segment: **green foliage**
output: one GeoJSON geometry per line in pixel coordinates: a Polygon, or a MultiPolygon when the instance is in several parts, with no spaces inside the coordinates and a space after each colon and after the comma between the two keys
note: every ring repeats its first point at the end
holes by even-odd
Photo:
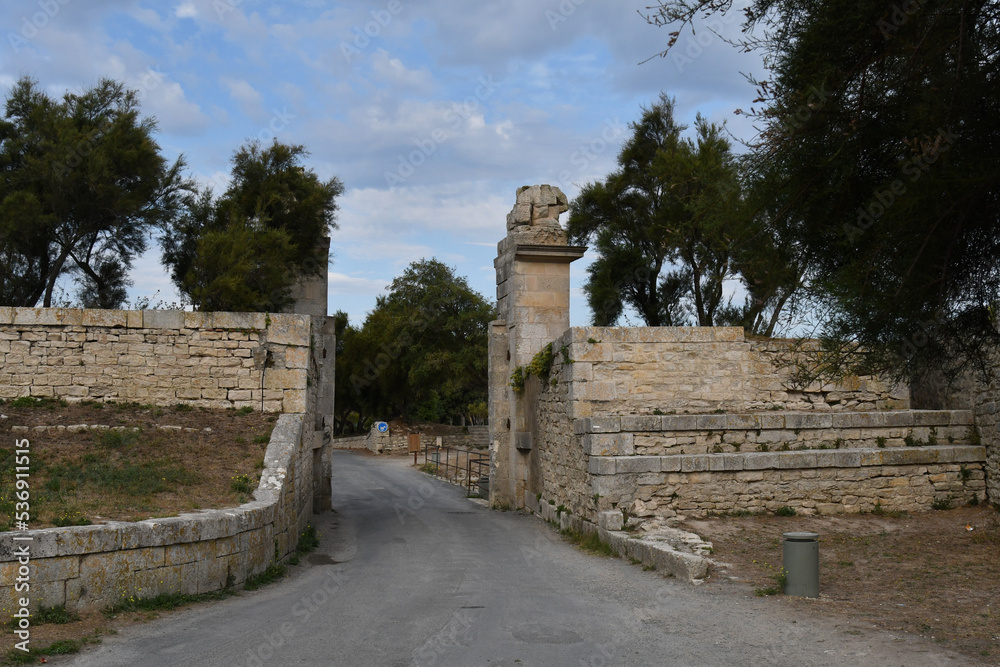
{"type": "Polygon", "coordinates": [[[735,46],[760,53],[769,67],[768,81],[759,81],[756,105],[746,113],[761,131],[747,158],[749,210],[767,212],[763,225],[773,234],[790,239],[808,259],[810,288],[819,300],[826,336],[866,351],[859,371],[893,368],[912,376],[943,365],[953,371],[969,360],[984,372],[999,341],[997,306],[1000,301],[1000,226],[1000,200],[995,196],[1000,174],[995,145],[1000,106],[982,101],[1000,99],[1000,6],[990,1],[913,3],[909,5],[832,1],[754,0],[739,9],[727,0],[665,0],[653,9],[652,22],[672,26],[672,44],[687,22],[718,10],[743,16],[744,35],[735,46]]]}
{"type": "Polygon", "coordinates": [[[167,459],[135,464],[122,459],[112,460],[94,456],[85,458],[81,464],[74,466],[62,464],[51,467],[48,471],[50,481],[55,479],[61,488],[70,489],[77,485],[91,485],[106,491],[141,497],[167,491],[173,491],[179,486],[193,483],[196,474],[167,459]]]}
{"type": "Polygon", "coordinates": [[[234,492],[248,494],[252,492],[256,485],[253,479],[248,474],[242,474],[231,477],[231,488],[234,492]]]}
{"type": "Polygon", "coordinates": [[[248,577],[244,585],[244,589],[248,591],[253,591],[284,577],[287,573],[287,569],[285,565],[276,563],[272,563],[269,567],[259,574],[248,577]]]}
{"type": "Polygon", "coordinates": [[[413,262],[389,287],[388,294],[380,298],[360,328],[352,327],[342,312],[334,316],[337,338],[336,429],[337,433],[362,432],[377,418],[416,417],[437,422],[452,422],[463,419],[482,424],[487,398],[487,336],[489,323],[496,315],[491,303],[470,288],[465,278],[456,276],[453,269],[434,259],[413,262]]]}
{"type": "Polygon", "coordinates": [[[775,511],[775,515],[785,517],[795,516],[797,513],[794,507],[786,506],[782,506],[775,511]]]}
{"type": "Polygon", "coordinates": [[[931,507],[934,510],[947,510],[952,508],[952,499],[942,498],[940,499],[936,499],[932,502],[931,507]]]}
{"type": "Polygon", "coordinates": [[[296,547],[296,552],[301,555],[314,551],[319,545],[319,537],[315,527],[311,524],[307,524],[305,530],[300,534],[298,543],[296,547]]]}
{"type": "Polygon", "coordinates": [[[599,533],[596,531],[585,533],[570,529],[561,531],[561,533],[567,540],[587,553],[604,557],[614,557],[617,555],[612,546],[601,540],[599,533]]]}
{"type": "Polygon", "coordinates": [[[886,437],[884,436],[878,436],[876,439],[877,447],[880,448],[885,448],[886,446],[886,437]]]}
{"type": "Polygon", "coordinates": [[[229,189],[217,199],[208,191],[186,198],[184,214],[166,230],[163,240],[163,263],[169,268],[175,285],[201,310],[255,311],[278,311],[290,302],[290,288],[300,276],[320,275],[326,270],[319,245],[335,226],[336,198],[343,193],[343,184],[336,177],[324,182],[301,164],[308,153],[303,146],[282,144],[276,140],[266,148],[254,140],[239,148],[232,157],[232,179],[229,189]]]}
{"type": "Polygon", "coordinates": [[[254,413],[254,408],[250,406],[244,406],[236,410],[236,414],[241,416],[245,416],[254,413]]]}
{"type": "Polygon", "coordinates": [[[157,127],[154,119],[140,117],[139,94],[108,78],[79,93],[67,93],[57,102],[36,81],[24,76],[12,88],[7,96],[4,118],[0,119],[0,304],[19,306],[51,306],[58,279],[71,274],[78,286],[77,298],[84,307],[117,308],[124,304],[131,262],[146,250],[151,231],[175,217],[184,194],[192,185],[181,177],[183,159],[167,165],[154,138],[157,127]]]}
{"type": "Polygon", "coordinates": [[[57,515],[52,519],[52,523],[57,527],[80,526],[91,525],[89,518],[77,511],[68,511],[57,515]]]}
{"type": "Polygon", "coordinates": [[[694,139],[681,138],[685,127],[674,122],[674,101],[662,94],[631,127],[633,134],[627,139],[618,158],[619,168],[603,181],[586,185],[572,205],[567,229],[575,243],[590,243],[599,255],[588,270],[589,278],[584,288],[597,326],[615,325],[628,305],[638,312],[648,326],[675,326],[690,323],[707,326],[732,322],[770,333],[785,302],[800,282],[797,270],[779,286],[763,280],[763,268],[775,266],[775,250],[768,237],[745,223],[746,216],[739,217],[741,193],[736,161],[721,128],[697,116],[694,139]],[[724,303],[722,287],[726,278],[742,277],[752,297],[743,308],[724,303]],[[739,261],[752,246],[760,261],[739,261]],[[761,295],[764,287],[781,293],[761,295]],[[772,316],[764,318],[764,309],[772,308],[772,316]]]}
{"type": "Polygon", "coordinates": [[[61,399],[47,398],[37,398],[28,396],[24,396],[15,399],[10,403],[10,407],[15,408],[42,408],[53,409],[56,407],[65,407],[68,405],[66,401],[61,399]]]}
{"type": "Polygon", "coordinates": [[[64,604],[48,607],[41,605],[32,615],[31,621],[32,625],[55,624],[65,624],[77,621],[80,617],[75,613],[67,610],[64,604]]]}
{"type": "Polygon", "coordinates": [[[144,598],[133,596],[126,596],[116,604],[104,608],[101,613],[108,618],[114,618],[120,615],[132,612],[170,610],[200,602],[213,601],[225,599],[236,594],[227,584],[227,588],[217,591],[195,594],[168,593],[149,598],[144,598]]]}

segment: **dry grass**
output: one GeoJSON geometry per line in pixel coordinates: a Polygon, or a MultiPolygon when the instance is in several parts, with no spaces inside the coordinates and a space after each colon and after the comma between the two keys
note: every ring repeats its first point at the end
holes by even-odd
{"type": "Polygon", "coordinates": [[[683,526],[714,543],[714,560],[722,565],[714,571],[713,579],[719,583],[734,577],[751,592],[776,587],[775,579],[781,569],[783,531],[812,531],[820,534],[820,600],[808,600],[779,596],[771,599],[777,604],[790,605],[807,613],[831,613],[847,618],[854,625],[916,634],[961,652],[971,660],[995,664],[1000,660],[1000,607],[1000,574],[1000,516],[989,507],[965,507],[957,509],[898,516],[777,517],[773,515],[690,520],[683,526]]]}
{"type": "Polygon", "coordinates": [[[52,402],[28,407],[0,406],[0,412],[8,417],[0,421],[0,530],[12,527],[15,439],[30,439],[31,528],[172,516],[187,511],[235,506],[247,501],[257,482],[275,416],[224,410],[203,410],[180,406],[165,408],[132,404],[102,405],[68,405],[52,402]],[[14,424],[27,427],[76,424],[116,426],[125,430],[92,430],[84,432],[12,432],[14,424]],[[245,475],[252,481],[251,489],[233,483],[233,478],[245,475]],[[180,426],[182,430],[163,430],[162,426],[180,426]]]}

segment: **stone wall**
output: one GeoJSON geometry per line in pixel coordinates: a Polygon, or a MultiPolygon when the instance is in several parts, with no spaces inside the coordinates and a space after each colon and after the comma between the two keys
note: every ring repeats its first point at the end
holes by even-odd
{"type": "Polygon", "coordinates": [[[774,409],[835,411],[909,408],[908,389],[870,377],[849,377],[837,382],[823,382],[809,379],[817,364],[818,345],[814,342],[747,340],[741,327],[660,327],[632,328],[587,327],[571,329],[553,344],[557,353],[564,349],[573,362],[571,400],[574,417],[632,414],[734,412],[774,409]]]}
{"type": "Polygon", "coordinates": [[[168,518],[133,522],[111,522],[101,525],[0,533],[0,597],[5,609],[16,609],[15,601],[24,596],[30,599],[32,608],[64,604],[71,610],[102,608],[132,596],[146,598],[168,593],[203,593],[242,583],[294,549],[309,520],[313,503],[312,471],[314,452],[305,415],[281,415],[274,429],[265,456],[265,466],[253,501],[232,509],[210,510],[168,518]],[[17,550],[26,543],[30,548],[29,592],[15,592],[13,587],[19,568],[17,550]],[[30,536],[30,543],[16,540],[30,536]]]}
{"type": "Polygon", "coordinates": [[[528,455],[529,472],[524,505],[536,511],[560,505],[571,515],[595,523],[599,512],[619,508],[664,518],[680,512],[697,515],[709,512],[771,510],[787,505],[805,513],[870,511],[877,505],[885,509],[926,510],[936,503],[962,504],[985,500],[984,464],[987,450],[980,446],[972,410],[886,410],[907,404],[902,392],[874,378],[852,378],[833,384],[810,383],[796,390],[793,374],[795,354],[808,360],[810,351],[788,341],[745,341],[739,329],[571,329],[553,343],[553,365],[546,381],[531,377],[516,401],[528,434],[517,434],[528,455]]]}
{"type": "MultiPolygon", "coordinates": [[[[376,454],[407,451],[409,446],[409,434],[403,433],[381,433],[373,426],[367,435],[333,439],[331,443],[334,448],[341,449],[366,449],[376,454]]],[[[434,447],[440,437],[442,447],[450,447],[464,449],[484,449],[488,447],[489,441],[489,426],[467,426],[464,432],[458,432],[439,435],[424,433],[419,433],[421,451],[428,446],[434,447]]]]}
{"type": "Polygon", "coordinates": [[[994,506],[1000,506],[1000,418],[998,414],[1000,390],[1000,380],[994,379],[990,382],[978,382],[974,384],[973,399],[976,425],[978,430],[977,434],[982,444],[986,446],[987,456],[985,464],[988,497],[994,506]]]}
{"type": "Polygon", "coordinates": [[[206,313],[175,311],[125,311],[0,307],[0,398],[10,399],[22,396],[55,397],[73,401],[131,401],[161,405],[180,403],[216,408],[248,406],[274,412],[307,413],[307,405],[315,405],[316,382],[310,382],[309,376],[319,374],[319,365],[310,363],[311,319],[305,315],[249,313],[206,313]]]}
{"type": "Polygon", "coordinates": [[[773,512],[786,505],[803,514],[829,514],[871,512],[879,507],[885,510],[926,511],[934,507],[978,503],[986,499],[983,465],[986,454],[984,447],[945,445],[932,447],[873,450],[869,449],[706,455],[642,456],[595,456],[590,458],[594,493],[599,495],[600,510],[623,509],[632,516],[669,518],[677,515],[702,516],[710,512],[755,511],[773,512]]]}

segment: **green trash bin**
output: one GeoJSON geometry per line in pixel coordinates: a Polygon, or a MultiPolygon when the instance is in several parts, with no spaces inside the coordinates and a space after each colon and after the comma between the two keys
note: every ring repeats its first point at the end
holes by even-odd
{"type": "Polygon", "coordinates": [[[785,589],[785,594],[793,596],[816,598],[819,594],[819,563],[818,534],[809,532],[788,532],[783,534],[783,566],[786,578],[785,589]]]}

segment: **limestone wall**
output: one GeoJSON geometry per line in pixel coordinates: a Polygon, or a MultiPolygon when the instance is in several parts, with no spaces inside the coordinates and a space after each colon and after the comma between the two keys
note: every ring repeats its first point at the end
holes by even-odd
{"type": "Polygon", "coordinates": [[[538,459],[528,478],[537,480],[524,496],[529,509],[562,506],[571,515],[594,523],[600,511],[634,506],[651,516],[794,507],[804,512],[864,512],[874,508],[926,510],[936,503],[964,504],[985,499],[984,463],[987,451],[980,445],[972,411],[887,409],[907,405],[901,391],[873,378],[854,378],[835,384],[797,383],[797,374],[813,352],[789,341],[745,341],[739,329],[634,329],[572,328],[553,343],[554,357],[549,379],[544,384],[533,377],[517,400],[519,411],[532,414],[516,440],[530,443],[530,460],[538,459]]]}
{"type": "Polygon", "coordinates": [[[564,348],[573,361],[570,380],[573,384],[570,396],[574,417],[637,414],[706,413],[716,411],[733,412],[774,409],[826,411],[909,408],[907,387],[896,387],[872,377],[851,377],[835,383],[809,380],[809,371],[815,367],[818,351],[814,343],[746,340],[742,328],[712,327],[674,327],[628,328],[587,327],[571,329],[553,345],[558,352],[564,348]]]}
{"type": "Polygon", "coordinates": [[[0,398],[10,399],[22,396],[57,397],[72,401],[131,401],[164,405],[179,403],[216,408],[252,406],[275,412],[304,413],[315,401],[316,382],[310,383],[309,374],[317,375],[319,367],[310,369],[310,316],[287,314],[240,313],[205,313],[174,311],[123,311],[0,307],[0,398]]]}
{"type": "Polygon", "coordinates": [[[253,501],[232,509],[202,511],[170,518],[133,522],[111,522],[101,525],[0,533],[0,599],[5,609],[16,609],[13,601],[24,596],[30,598],[32,608],[65,604],[69,609],[102,608],[132,596],[146,598],[169,593],[202,593],[240,584],[295,548],[312,512],[312,440],[303,415],[281,415],[274,429],[265,456],[265,467],[253,501]],[[16,593],[13,587],[19,569],[17,550],[27,543],[30,550],[29,591],[16,593]],[[30,543],[16,540],[30,536],[30,543]]]}
{"type": "Polygon", "coordinates": [[[637,517],[672,517],[678,514],[702,516],[710,512],[763,511],[773,512],[786,505],[802,513],[838,514],[875,511],[876,506],[886,510],[925,511],[937,505],[953,506],[984,501],[985,485],[982,464],[986,455],[984,447],[946,445],[933,447],[875,450],[846,450],[670,456],[626,456],[590,457],[590,468],[601,509],[623,509],[637,517]]]}
{"type": "Polygon", "coordinates": [[[996,506],[1000,505],[1000,417],[998,413],[1000,390],[1000,381],[995,379],[989,383],[980,382],[975,384],[974,397],[974,407],[975,419],[978,430],[977,434],[982,444],[986,446],[987,456],[985,465],[987,484],[987,491],[990,501],[996,506]]]}
{"type": "MultiPolygon", "coordinates": [[[[330,444],[337,449],[366,449],[374,454],[407,451],[409,446],[409,434],[403,433],[381,433],[373,426],[369,433],[365,435],[333,439],[330,444]]],[[[446,433],[439,436],[433,434],[419,433],[421,452],[428,446],[435,447],[440,436],[441,446],[465,449],[484,449],[488,447],[489,441],[489,435],[488,426],[470,426],[465,428],[465,432],[446,433]]]]}

